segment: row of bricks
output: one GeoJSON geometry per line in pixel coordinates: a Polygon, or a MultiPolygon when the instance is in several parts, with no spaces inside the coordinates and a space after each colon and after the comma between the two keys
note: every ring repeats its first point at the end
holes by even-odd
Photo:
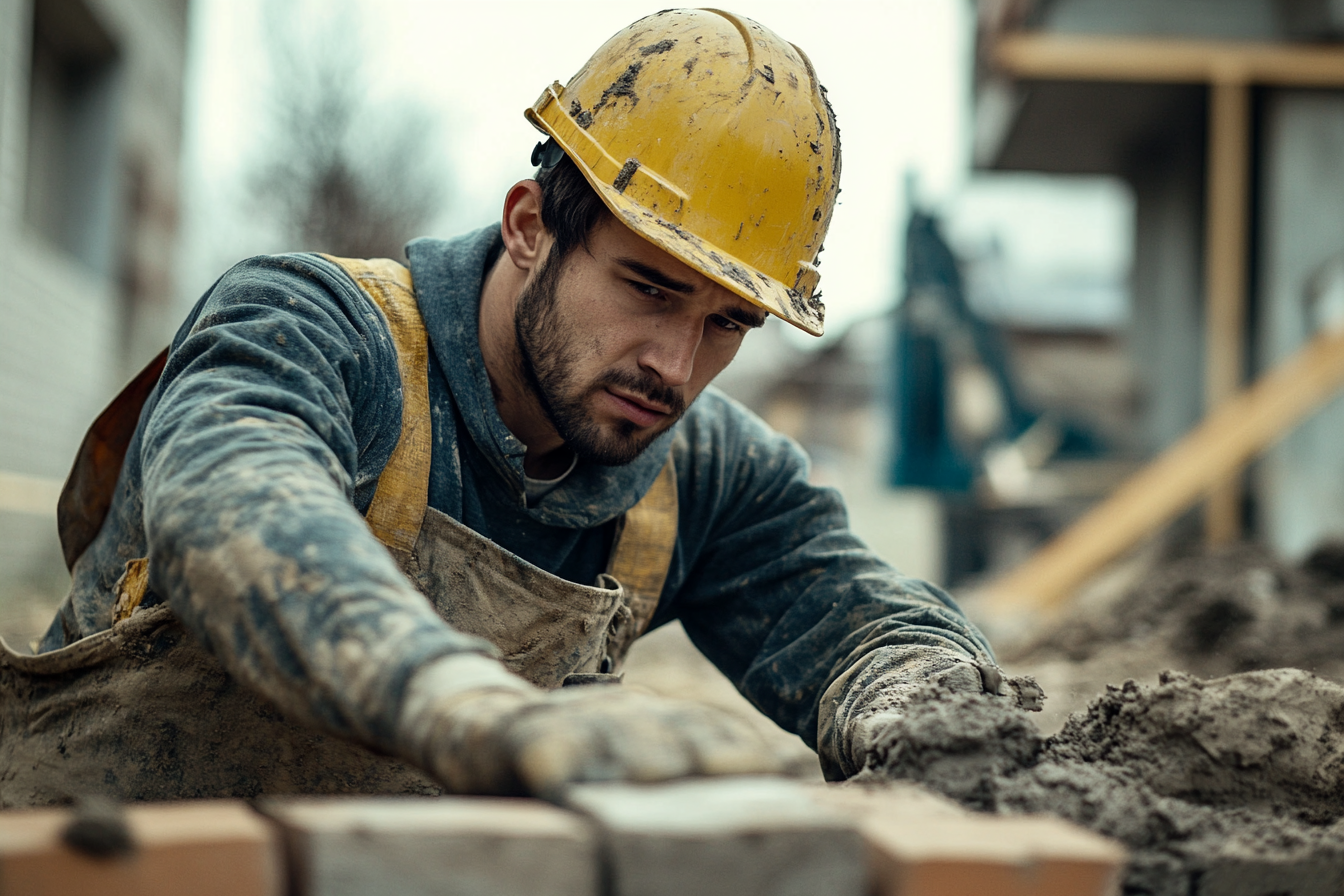
{"type": "Polygon", "coordinates": [[[71,848],[63,835],[73,818],[69,809],[15,810],[0,813],[0,894],[32,896],[177,896],[366,896],[370,894],[482,896],[686,896],[815,896],[959,896],[965,894],[1092,896],[1115,893],[1126,856],[1119,845],[1057,819],[976,816],[914,787],[867,790],[765,778],[691,780],[665,785],[591,785],[573,788],[566,809],[533,800],[455,797],[435,798],[361,797],[265,799],[252,808],[235,800],[130,805],[124,815],[136,848],[120,856],[95,858],[71,848]]]}

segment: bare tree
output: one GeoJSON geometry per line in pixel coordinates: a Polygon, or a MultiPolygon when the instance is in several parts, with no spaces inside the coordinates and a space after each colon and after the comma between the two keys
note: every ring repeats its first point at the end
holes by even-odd
{"type": "Polygon", "coordinates": [[[363,63],[364,57],[349,5],[311,5],[300,2],[267,7],[265,38],[270,59],[269,132],[263,157],[255,164],[250,181],[250,203],[276,226],[288,249],[321,251],[344,257],[401,257],[405,241],[421,234],[445,204],[447,172],[435,166],[431,148],[436,146],[437,123],[425,108],[403,101],[381,105],[371,100],[363,63]]]}

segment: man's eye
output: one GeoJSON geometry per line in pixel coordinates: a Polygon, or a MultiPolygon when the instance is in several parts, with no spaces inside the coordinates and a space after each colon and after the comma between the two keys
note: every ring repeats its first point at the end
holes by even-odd
{"type": "Polygon", "coordinates": [[[649,284],[636,281],[629,281],[635,289],[647,296],[655,298],[661,297],[663,293],[660,288],[649,284]]]}
{"type": "Polygon", "coordinates": [[[735,332],[743,329],[742,325],[732,320],[720,315],[712,315],[710,319],[717,327],[723,330],[731,332],[735,332]]]}

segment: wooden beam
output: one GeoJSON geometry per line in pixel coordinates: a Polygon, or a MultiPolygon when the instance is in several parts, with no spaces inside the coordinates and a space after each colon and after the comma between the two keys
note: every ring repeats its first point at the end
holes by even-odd
{"type": "Polygon", "coordinates": [[[1236,472],[1344,386],[1344,330],[1322,333],[1244,392],[1225,402],[1199,425],[1115,490],[1112,494],[1018,567],[988,585],[983,592],[989,610],[1046,609],[1062,603],[1095,573],[1195,503],[1205,491],[1236,472]]]}
{"type": "Polygon", "coordinates": [[[1276,86],[1313,87],[1344,87],[1344,50],[1335,47],[1297,44],[1176,40],[1147,38],[1105,38],[1035,32],[1007,34],[996,39],[989,55],[996,69],[1011,77],[1028,80],[1061,80],[1200,84],[1227,81],[1276,86]]]}
{"type": "Polygon", "coordinates": [[[6,512],[55,517],[57,503],[62,489],[62,482],[58,479],[37,477],[0,470],[0,512],[6,512]]]}
{"type": "MultiPolygon", "coordinates": [[[[1206,176],[1204,268],[1205,288],[1205,415],[1210,414],[1239,391],[1243,378],[1246,301],[1250,119],[1249,87],[1243,81],[1219,81],[1210,87],[1206,176]]],[[[1210,545],[1230,543],[1240,536],[1241,478],[1235,473],[1211,489],[1205,515],[1205,538],[1210,545]]]]}

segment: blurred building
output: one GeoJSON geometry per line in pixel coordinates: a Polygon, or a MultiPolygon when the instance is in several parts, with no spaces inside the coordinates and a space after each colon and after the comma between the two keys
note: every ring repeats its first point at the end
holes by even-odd
{"type": "Polygon", "coordinates": [[[942,582],[944,573],[943,512],[936,493],[926,489],[895,489],[888,486],[892,407],[889,371],[895,343],[892,312],[855,322],[817,347],[805,351],[783,334],[786,325],[773,320],[746,339],[733,362],[714,383],[761,415],[772,427],[796,440],[807,452],[811,461],[810,479],[815,483],[836,488],[844,497],[851,527],[877,554],[909,575],[942,582]]]}
{"type": "MultiPolygon", "coordinates": [[[[1135,198],[1135,245],[1129,347],[1139,379],[1138,434],[1147,451],[1156,452],[1178,438],[1227,395],[1295,352],[1323,322],[1334,321],[1344,300],[1344,44],[1344,5],[1327,0],[980,0],[974,159],[981,169],[1115,176],[1127,181],[1135,198]]],[[[1233,489],[1214,502],[1209,525],[1230,538],[1243,525],[1284,553],[1300,556],[1322,538],[1344,534],[1344,401],[1336,400],[1269,453],[1248,478],[1245,502],[1233,489]]]]}
{"type": "Polygon", "coordinates": [[[48,595],[62,584],[63,570],[55,533],[54,500],[87,424],[123,381],[162,347],[169,335],[179,204],[179,166],[188,11],[187,0],[0,0],[0,266],[5,273],[0,290],[0,631],[17,594],[48,595]]]}

